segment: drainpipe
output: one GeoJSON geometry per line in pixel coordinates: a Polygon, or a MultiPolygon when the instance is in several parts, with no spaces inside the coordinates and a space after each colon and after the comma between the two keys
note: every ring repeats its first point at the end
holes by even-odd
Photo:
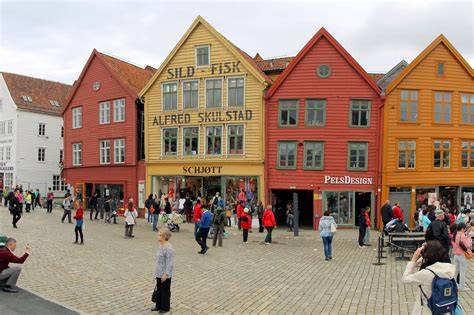
{"type": "Polygon", "coordinates": [[[382,149],[383,141],[384,119],[384,114],[385,106],[384,108],[386,98],[383,94],[380,99],[381,101],[378,112],[378,134],[377,138],[378,158],[376,177],[377,197],[376,212],[377,210],[377,226],[380,227],[381,221],[381,212],[380,212],[382,188],[382,179],[383,147],[382,149]]]}

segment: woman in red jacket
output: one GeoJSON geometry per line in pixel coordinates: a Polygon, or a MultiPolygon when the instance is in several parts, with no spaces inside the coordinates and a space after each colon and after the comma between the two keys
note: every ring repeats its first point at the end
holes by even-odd
{"type": "Polygon", "coordinates": [[[251,218],[249,214],[249,208],[245,208],[243,211],[243,213],[241,215],[241,227],[243,231],[243,241],[244,243],[248,243],[248,237],[249,229],[251,229],[251,218]]]}
{"type": "Polygon", "coordinates": [[[267,232],[267,234],[265,240],[265,245],[268,245],[272,243],[272,232],[275,227],[276,229],[276,223],[273,211],[272,210],[272,206],[268,205],[263,215],[262,219],[262,223],[265,228],[266,228],[267,232]]]}
{"type": "Polygon", "coordinates": [[[74,228],[75,234],[75,242],[72,244],[78,244],[78,233],[80,236],[81,240],[80,245],[84,245],[83,234],[83,230],[82,232],[83,226],[83,211],[80,200],[76,200],[76,213],[74,217],[73,217],[76,221],[75,230],[74,228]]]}

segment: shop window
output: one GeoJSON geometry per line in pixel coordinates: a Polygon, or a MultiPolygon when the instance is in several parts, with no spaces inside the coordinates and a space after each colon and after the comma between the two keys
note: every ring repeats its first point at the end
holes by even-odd
{"type": "Polygon", "coordinates": [[[351,116],[350,127],[370,127],[370,116],[371,102],[367,100],[350,100],[350,106],[351,116]]]}
{"type": "Polygon", "coordinates": [[[100,108],[100,124],[106,124],[110,123],[110,102],[108,101],[106,102],[102,102],[99,104],[100,108]]]}
{"type": "Polygon", "coordinates": [[[46,124],[42,123],[39,123],[39,127],[38,134],[40,136],[45,136],[45,130],[46,124]]]}
{"type": "Polygon", "coordinates": [[[221,153],[222,141],[222,126],[210,126],[206,127],[206,154],[209,155],[220,155],[221,153]]]}
{"type": "Polygon", "coordinates": [[[183,109],[196,109],[198,108],[199,100],[199,81],[186,81],[184,82],[183,83],[183,109]]]}
{"type": "Polygon", "coordinates": [[[450,166],[450,141],[448,140],[435,140],[434,143],[434,148],[433,152],[434,160],[434,168],[449,168],[450,166]]]}
{"type": "Polygon", "coordinates": [[[199,127],[184,127],[183,130],[183,139],[184,149],[183,151],[185,156],[195,156],[199,154],[199,127]]]}
{"type": "Polygon", "coordinates": [[[114,111],[114,122],[121,122],[125,121],[125,99],[118,99],[113,101],[114,111]]]}
{"type": "Polygon", "coordinates": [[[166,83],[168,84],[163,84],[162,91],[163,89],[163,111],[168,111],[177,110],[177,83],[166,83]]]}
{"type": "Polygon", "coordinates": [[[228,128],[228,154],[235,155],[242,155],[244,152],[244,125],[229,125],[228,128]]]}
{"type": "Polygon", "coordinates": [[[82,163],[82,144],[80,143],[76,143],[72,145],[73,161],[73,165],[76,166],[81,165],[82,163]]]}
{"type": "Polygon", "coordinates": [[[13,188],[13,173],[6,172],[8,173],[3,173],[5,174],[5,178],[4,183],[5,188],[13,188]]]}
{"type": "Polygon", "coordinates": [[[296,169],[297,154],[296,152],[297,148],[297,144],[296,141],[279,141],[278,144],[278,168],[285,169],[296,169]]]}
{"type": "Polygon", "coordinates": [[[298,124],[298,108],[299,110],[298,100],[280,100],[279,103],[279,127],[296,127],[298,124]]]}
{"type": "Polygon", "coordinates": [[[461,93],[462,108],[461,106],[462,123],[467,124],[474,124],[474,94],[467,94],[463,93],[462,95],[461,93]]]}
{"type": "Polygon", "coordinates": [[[208,45],[204,45],[206,46],[198,46],[195,48],[196,58],[196,66],[198,67],[202,67],[209,66],[210,64],[210,46],[208,45]]]}
{"type": "Polygon", "coordinates": [[[368,166],[368,142],[349,142],[348,147],[348,170],[367,170],[368,166]]]}
{"type": "Polygon", "coordinates": [[[125,139],[115,139],[114,142],[114,163],[116,164],[120,164],[125,163],[125,139]]]}
{"type": "Polygon", "coordinates": [[[239,107],[244,106],[244,90],[245,92],[244,85],[245,81],[243,77],[239,77],[235,78],[229,78],[228,81],[228,106],[231,107],[239,107]]]}
{"type": "Polygon", "coordinates": [[[178,128],[166,128],[164,129],[163,130],[163,155],[166,156],[176,156],[177,154],[177,144],[178,132],[178,128]]]}
{"type": "Polygon", "coordinates": [[[324,142],[308,141],[304,141],[304,168],[306,169],[319,170],[323,169],[324,159],[324,142]]]}
{"type": "Polygon", "coordinates": [[[474,141],[462,141],[461,145],[462,149],[461,159],[462,161],[461,166],[462,164],[462,168],[474,168],[474,141]]]}
{"type": "Polygon", "coordinates": [[[424,206],[432,205],[434,201],[438,200],[437,199],[436,190],[434,187],[430,188],[416,188],[416,209],[418,209],[424,206]]]}
{"type": "Polygon", "coordinates": [[[206,82],[206,108],[218,108],[222,107],[222,80],[223,79],[220,78],[216,79],[206,79],[205,84],[206,82]]]}
{"type": "Polygon", "coordinates": [[[326,99],[314,99],[312,100],[306,100],[305,107],[305,126],[325,126],[326,114],[326,99]]]}
{"type": "Polygon", "coordinates": [[[256,206],[258,199],[258,182],[257,177],[225,177],[225,190],[226,206],[227,206],[233,209],[237,204],[239,200],[243,200],[247,203],[256,206]]]}
{"type": "Polygon", "coordinates": [[[398,168],[401,169],[413,169],[415,168],[416,158],[416,141],[413,141],[401,140],[399,141],[398,142],[398,168]]]}
{"type": "Polygon", "coordinates": [[[74,129],[83,127],[82,126],[82,107],[77,107],[72,109],[72,128],[74,129]]]}
{"type": "Polygon", "coordinates": [[[109,164],[110,162],[110,140],[104,140],[100,141],[100,164],[109,164]]]}
{"type": "Polygon", "coordinates": [[[352,210],[353,206],[353,192],[343,191],[338,192],[337,191],[333,192],[325,192],[326,202],[326,209],[330,212],[330,216],[333,216],[337,224],[346,224],[353,225],[353,214],[352,210]]]}
{"type": "Polygon", "coordinates": [[[38,157],[37,161],[40,162],[45,162],[45,149],[47,148],[38,148],[38,154],[37,159],[38,157]]]}
{"type": "Polygon", "coordinates": [[[401,122],[418,122],[418,91],[414,90],[401,90],[400,93],[399,117],[401,122]]]}
{"type": "Polygon", "coordinates": [[[461,205],[465,208],[474,209],[474,199],[473,201],[474,193],[474,187],[470,186],[472,187],[462,187],[461,192],[462,190],[461,201],[461,205]]]}
{"type": "Polygon", "coordinates": [[[452,103],[452,92],[434,92],[434,123],[451,123],[452,103]]]}

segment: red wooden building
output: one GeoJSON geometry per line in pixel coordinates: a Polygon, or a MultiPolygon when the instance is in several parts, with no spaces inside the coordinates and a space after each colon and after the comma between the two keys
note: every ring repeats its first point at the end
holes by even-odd
{"type": "Polygon", "coordinates": [[[145,177],[143,135],[143,105],[137,101],[138,93],[152,76],[155,70],[149,66],[142,68],[108,55],[101,53],[94,49],[73,88],[69,95],[67,103],[63,112],[64,126],[64,169],[62,175],[66,182],[74,186],[74,190],[79,189],[82,193],[85,207],[92,193],[97,192],[100,197],[106,198],[114,194],[119,197],[122,203],[131,197],[139,207],[143,208],[145,177]]]}
{"type": "Polygon", "coordinates": [[[341,45],[322,27],[290,63],[268,92],[266,100],[266,187],[272,203],[276,206],[276,217],[279,225],[285,223],[287,203],[292,200],[293,191],[297,193],[300,216],[300,225],[312,226],[316,228],[324,211],[329,210],[339,225],[351,227],[358,225],[358,215],[362,207],[370,206],[374,215],[379,186],[379,147],[380,139],[377,131],[380,119],[379,109],[381,105],[380,91],[376,83],[341,45]]]}

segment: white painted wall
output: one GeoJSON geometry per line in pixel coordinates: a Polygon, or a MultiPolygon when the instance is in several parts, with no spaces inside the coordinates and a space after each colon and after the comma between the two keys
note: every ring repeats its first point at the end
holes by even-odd
{"type": "Polygon", "coordinates": [[[16,148],[17,116],[17,111],[16,106],[13,101],[3,78],[3,75],[0,74],[0,97],[2,104],[0,114],[0,121],[4,121],[13,120],[13,133],[11,134],[0,135],[0,147],[11,147],[11,158],[9,162],[4,160],[0,161],[0,174],[4,174],[6,172],[12,172],[10,171],[6,171],[5,168],[13,167],[13,185],[15,185],[15,172],[17,168],[16,161],[16,148]]]}

